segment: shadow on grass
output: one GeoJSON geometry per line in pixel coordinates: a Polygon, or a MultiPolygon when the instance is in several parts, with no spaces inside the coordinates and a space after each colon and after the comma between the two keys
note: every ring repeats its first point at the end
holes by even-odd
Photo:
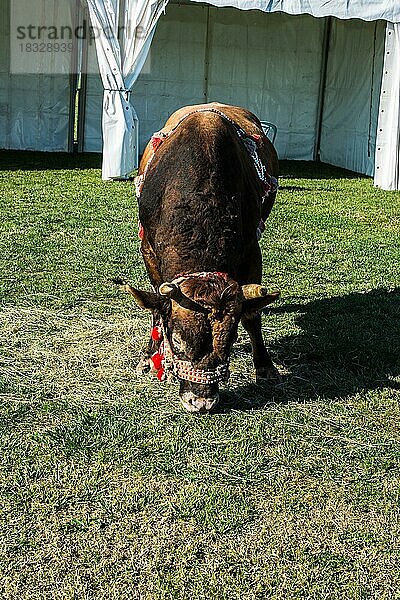
{"type": "MultiPolygon", "coordinates": [[[[310,161],[281,160],[279,163],[280,167],[280,174],[281,178],[300,179],[353,179],[368,178],[367,176],[362,174],[353,172],[348,170],[325,163],[310,161]]],[[[284,181],[282,187],[285,188],[284,181]]]]}
{"type": "MultiPolygon", "coordinates": [[[[32,151],[0,150],[0,171],[19,171],[72,170],[101,169],[102,155],[97,153],[73,153],[57,152],[53,153],[32,151]]],[[[281,178],[320,179],[351,179],[366,178],[366,176],[324,163],[309,161],[297,161],[281,160],[280,165],[281,178]]],[[[291,191],[300,191],[308,188],[300,186],[287,186],[282,180],[282,188],[291,191]]]]}
{"type": "MultiPolygon", "coordinates": [[[[302,402],[323,398],[329,400],[362,392],[387,388],[400,389],[400,383],[394,379],[400,375],[400,323],[399,319],[400,297],[400,287],[391,291],[379,289],[364,293],[354,293],[344,296],[314,301],[308,304],[288,305],[271,309],[271,313],[278,314],[297,312],[296,324],[303,331],[299,334],[283,337],[271,346],[273,358],[286,372],[281,383],[275,386],[253,384],[237,387],[223,393],[222,411],[238,409],[243,410],[262,407],[271,403],[302,402]]],[[[247,350],[247,343],[238,348],[242,352],[247,350]]]]}
{"type": "Polygon", "coordinates": [[[101,154],[93,153],[62,153],[64,152],[51,153],[31,151],[18,151],[0,150],[0,171],[21,171],[72,170],[101,169],[102,159],[101,154]]]}

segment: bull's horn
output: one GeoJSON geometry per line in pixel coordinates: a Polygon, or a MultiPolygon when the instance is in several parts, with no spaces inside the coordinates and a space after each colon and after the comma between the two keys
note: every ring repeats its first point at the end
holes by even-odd
{"type": "Polygon", "coordinates": [[[268,289],[263,286],[259,284],[250,284],[246,285],[242,285],[242,291],[244,299],[248,300],[256,298],[259,298],[268,295],[268,289]]]}
{"type": "Polygon", "coordinates": [[[207,313],[207,309],[184,294],[177,283],[164,282],[159,288],[159,294],[173,300],[179,304],[183,308],[194,311],[198,312],[207,313]]]}
{"type": "Polygon", "coordinates": [[[165,282],[160,285],[159,290],[160,295],[165,296],[169,298],[175,298],[181,295],[181,291],[178,285],[174,283],[166,282],[165,282]]]}

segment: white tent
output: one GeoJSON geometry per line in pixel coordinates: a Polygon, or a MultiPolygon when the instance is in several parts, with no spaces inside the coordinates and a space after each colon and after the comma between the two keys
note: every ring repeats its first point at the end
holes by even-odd
{"type": "MultiPolygon", "coordinates": [[[[218,0],[203,2],[199,0],[170,0],[163,15],[166,0],[81,0],[87,3],[92,24],[100,31],[95,44],[86,44],[89,73],[81,90],[78,133],[80,150],[95,151],[103,151],[103,178],[127,177],[136,164],[139,152],[152,132],[160,128],[168,115],[182,105],[213,100],[244,105],[278,126],[277,148],[281,158],[317,159],[375,176],[375,184],[385,189],[400,189],[399,165],[400,63],[400,2],[393,0],[218,0]],[[150,50],[150,67],[138,75],[150,50]],[[140,30],[140,36],[131,33],[140,30]]],[[[0,147],[52,150],[71,150],[76,78],[69,78],[59,65],[57,75],[18,76],[11,72],[7,54],[8,16],[11,0],[0,0],[0,26],[3,32],[0,51],[0,147]]],[[[32,0],[32,13],[54,14],[54,19],[65,23],[68,12],[80,24],[85,14],[76,15],[76,0],[32,0]]],[[[85,44],[81,44],[75,54],[85,54],[85,44]]]]}

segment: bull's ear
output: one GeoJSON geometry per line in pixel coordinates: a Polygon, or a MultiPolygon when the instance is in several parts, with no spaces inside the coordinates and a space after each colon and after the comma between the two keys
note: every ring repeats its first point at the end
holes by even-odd
{"type": "Polygon", "coordinates": [[[142,308],[150,310],[160,309],[162,302],[160,296],[153,292],[142,290],[137,289],[120,279],[114,279],[111,281],[115,284],[120,286],[123,290],[132,295],[138,305],[142,308]]]}
{"type": "Polygon", "coordinates": [[[257,296],[249,299],[245,299],[242,304],[242,313],[248,313],[257,312],[271,303],[275,301],[281,296],[279,291],[268,293],[265,288],[262,288],[262,295],[257,296]]]}

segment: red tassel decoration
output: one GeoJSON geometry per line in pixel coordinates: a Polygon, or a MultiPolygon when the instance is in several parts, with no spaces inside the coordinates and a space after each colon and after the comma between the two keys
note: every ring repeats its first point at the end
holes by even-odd
{"type": "Polygon", "coordinates": [[[152,340],[157,341],[161,341],[162,339],[162,332],[161,328],[162,327],[156,326],[152,328],[151,335],[152,340]]]}
{"type": "Polygon", "coordinates": [[[158,371],[161,368],[162,364],[163,357],[160,353],[156,352],[151,358],[152,361],[155,369],[156,370],[158,371]]]}
{"type": "Polygon", "coordinates": [[[143,240],[144,234],[144,230],[142,224],[139,222],[138,236],[140,240],[143,240]]]}
{"type": "Polygon", "coordinates": [[[162,143],[164,140],[164,136],[159,134],[154,134],[151,139],[152,148],[154,153],[162,143]]]}
{"type": "Polygon", "coordinates": [[[161,367],[158,371],[157,373],[157,377],[159,381],[164,381],[166,376],[165,377],[165,372],[164,368],[161,367]]]}

